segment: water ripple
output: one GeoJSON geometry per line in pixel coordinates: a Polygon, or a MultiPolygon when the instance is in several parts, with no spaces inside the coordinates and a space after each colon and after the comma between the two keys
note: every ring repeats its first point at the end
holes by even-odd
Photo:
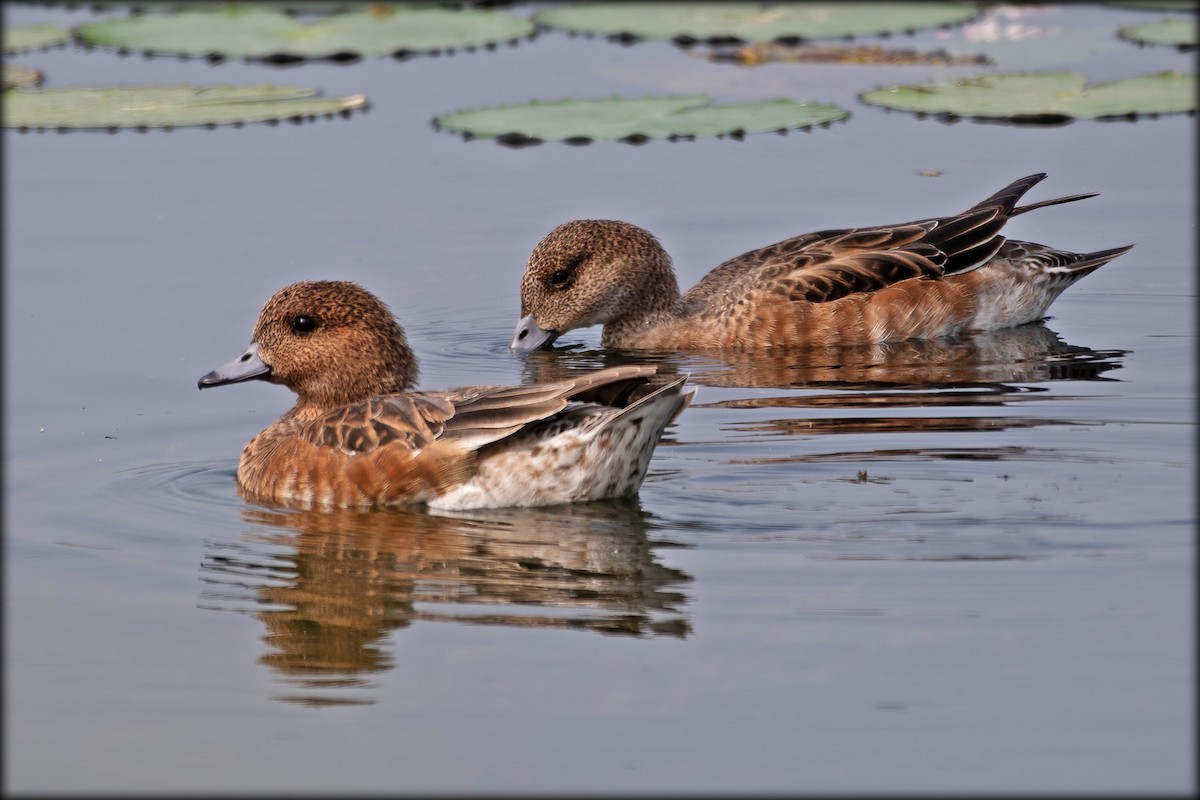
{"type": "Polygon", "coordinates": [[[224,459],[217,461],[199,461],[158,464],[124,471],[102,488],[103,494],[110,500],[166,512],[173,516],[181,513],[206,518],[228,518],[230,509],[238,509],[245,505],[236,492],[236,462],[224,459]]]}

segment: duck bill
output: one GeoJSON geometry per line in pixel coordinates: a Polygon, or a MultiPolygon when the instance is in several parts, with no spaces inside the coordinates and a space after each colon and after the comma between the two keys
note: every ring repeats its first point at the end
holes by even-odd
{"type": "Polygon", "coordinates": [[[262,361],[259,352],[259,343],[253,343],[245,352],[230,362],[210,372],[198,380],[198,389],[208,388],[251,380],[269,378],[271,371],[271,367],[262,361]]]}
{"type": "Polygon", "coordinates": [[[554,342],[559,337],[559,332],[553,330],[547,331],[540,328],[530,314],[519,320],[510,343],[510,348],[516,352],[530,352],[541,349],[550,349],[554,342]]]}

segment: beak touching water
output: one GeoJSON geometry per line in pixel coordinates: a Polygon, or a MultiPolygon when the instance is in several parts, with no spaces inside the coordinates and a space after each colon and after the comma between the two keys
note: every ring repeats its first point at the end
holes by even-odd
{"type": "Polygon", "coordinates": [[[553,343],[559,337],[559,332],[553,330],[547,331],[540,328],[530,314],[519,320],[510,343],[510,348],[517,352],[530,352],[541,349],[550,349],[553,343]]]}

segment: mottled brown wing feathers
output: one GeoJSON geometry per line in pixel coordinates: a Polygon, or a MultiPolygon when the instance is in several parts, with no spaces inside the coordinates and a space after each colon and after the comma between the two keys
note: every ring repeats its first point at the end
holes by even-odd
{"type": "Polygon", "coordinates": [[[1013,182],[960,214],[869,228],[819,231],[792,238],[745,254],[721,264],[684,295],[683,304],[687,312],[730,313],[752,293],[761,298],[763,293],[793,301],[825,303],[856,293],[873,292],[909,278],[937,279],[977,268],[995,257],[1007,239],[1000,234],[1008,218],[1026,211],[1087,198],[1093,194],[1073,195],[1016,207],[1022,196],[1047,176],[1039,172],[1013,182]]]}
{"type": "Polygon", "coordinates": [[[429,445],[440,435],[446,419],[453,414],[454,408],[451,404],[435,396],[416,394],[404,394],[373,398],[337,409],[303,426],[299,437],[315,445],[324,446],[349,454],[367,453],[386,445],[398,444],[410,450],[416,450],[429,445]]]}
{"type": "Polygon", "coordinates": [[[941,263],[945,255],[933,247],[916,245],[909,249],[890,251],[870,251],[859,253],[810,253],[806,258],[806,262],[788,276],[776,281],[776,290],[790,300],[802,300],[815,303],[829,302],[856,292],[871,292],[908,278],[921,277],[937,279],[942,276],[941,263]]]}
{"type": "Polygon", "coordinates": [[[872,228],[856,228],[831,234],[817,244],[810,245],[810,247],[837,253],[867,252],[898,249],[918,242],[927,237],[934,227],[931,223],[914,223],[909,224],[872,228]]]}
{"type": "Polygon", "coordinates": [[[417,502],[435,497],[448,487],[466,480],[475,472],[476,456],[455,443],[438,440],[442,423],[453,407],[438,398],[416,395],[392,395],[352,404],[308,423],[291,423],[256,447],[253,440],[247,449],[255,451],[239,467],[239,481],[249,493],[277,500],[345,506],[417,502]]]}

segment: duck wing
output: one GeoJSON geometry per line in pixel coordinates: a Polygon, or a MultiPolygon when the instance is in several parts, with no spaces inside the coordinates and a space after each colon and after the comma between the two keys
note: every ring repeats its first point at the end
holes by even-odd
{"type": "Polygon", "coordinates": [[[1041,207],[1083,199],[1094,194],[1072,195],[1017,207],[1020,198],[1047,175],[1040,173],[1017,180],[959,214],[884,226],[818,231],[789,239],[743,254],[720,265],[684,296],[684,305],[689,311],[729,308],[750,293],[764,292],[790,301],[829,302],[851,294],[875,291],[909,278],[940,279],[947,275],[970,271],[989,262],[1006,242],[1000,232],[1010,217],[1041,207]]]}
{"type": "Polygon", "coordinates": [[[310,444],[352,456],[373,453],[383,448],[416,452],[441,439],[451,439],[468,451],[511,434],[530,423],[555,415],[574,401],[618,407],[627,406],[634,394],[657,370],[651,366],[625,366],[591,372],[558,382],[518,386],[471,386],[440,392],[414,392],[376,397],[344,406],[300,426],[299,437],[310,444]]]}
{"type": "Polygon", "coordinates": [[[529,424],[548,419],[568,409],[587,404],[605,407],[624,408],[634,401],[657,370],[652,366],[621,366],[582,374],[557,382],[522,386],[466,387],[451,390],[439,396],[452,404],[455,413],[444,421],[442,436],[456,441],[471,450],[514,434],[529,424]]]}
{"type": "Polygon", "coordinates": [[[384,504],[424,502],[443,493],[447,488],[470,478],[477,466],[474,452],[439,439],[445,421],[453,414],[453,404],[432,395],[398,394],[372,398],[336,409],[308,422],[285,418],[267,428],[247,445],[239,465],[238,482],[250,496],[302,506],[364,507],[384,504]]]}

